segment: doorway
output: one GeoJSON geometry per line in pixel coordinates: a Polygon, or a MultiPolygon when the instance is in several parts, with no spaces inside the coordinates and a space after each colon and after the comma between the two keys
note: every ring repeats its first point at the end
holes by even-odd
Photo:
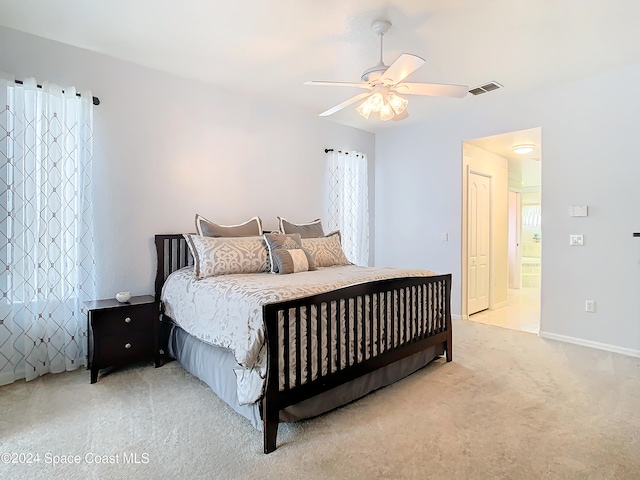
{"type": "Polygon", "coordinates": [[[541,128],[527,130],[467,141],[463,143],[462,295],[462,317],[475,321],[535,333],[539,333],[541,296],[540,289],[542,264],[541,139],[541,128]],[[483,215],[476,214],[483,208],[477,197],[480,188],[478,175],[489,179],[489,221],[483,221],[488,233],[488,283],[478,276],[478,245],[482,227],[473,223],[483,215]],[[515,154],[513,147],[521,144],[531,144],[535,148],[527,154],[515,154]]]}

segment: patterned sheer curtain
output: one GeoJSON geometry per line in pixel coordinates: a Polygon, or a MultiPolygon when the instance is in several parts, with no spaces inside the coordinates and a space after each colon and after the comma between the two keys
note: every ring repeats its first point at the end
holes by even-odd
{"type": "Polygon", "coordinates": [[[95,296],[91,195],[91,176],[93,109],[91,92],[84,92],[78,97],[74,88],[62,88],[45,82],[40,89],[34,79],[27,79],[19,86],[10,75],[0,74],[0,295],[0,386],[23,378],[30,380],[49,372],[56,373],[77,368],[86,364],[87,322],[83,302],[95,296]]]}
{"type": "Polygon", "coordinates": [[[369,265],[369,223],[368,200],[368,179],[367,158],[365,154],[353,151],[349,152],[331,151],[327,155],[329,168],[328,183],[328,221],[327,226],[329,230],[340,229],[342,246],[346,256],[350,261],[358,265],[369,265]]]}

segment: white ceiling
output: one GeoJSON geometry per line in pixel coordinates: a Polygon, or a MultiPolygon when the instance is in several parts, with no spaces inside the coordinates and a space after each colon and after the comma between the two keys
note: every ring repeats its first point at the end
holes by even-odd
{"type": "Polygon", "coordinates": [[[207,0],[91,0],[0,0],[0,24],[11,28],[233,90],[249,92],[297,106],[315,115],[361,91],[344,88],[302,86],[304,80],[358,81],[363,71],[378,62],[379,43],[369,27],[374,19],[385,18],[394,24],[385,38],[385,63],[390,64],[404,51],[424,57],[428,63],[410,77],[409,81],[464,84],[472,87],[494,80],[504,85],[505,89],[478,97],[470,95],[463,99],[410,96],[409,118],[401,122],[363,121],[351,107],[328,119],[374,132],[487,102],[500,96],[544,87],[592,75],[626,65],[640,63],[640,30],[636,25],[640,14],[640,3],[635,0],[486,0],[480,3],[472,0],[270,0],[217,1],[207,0]]]}

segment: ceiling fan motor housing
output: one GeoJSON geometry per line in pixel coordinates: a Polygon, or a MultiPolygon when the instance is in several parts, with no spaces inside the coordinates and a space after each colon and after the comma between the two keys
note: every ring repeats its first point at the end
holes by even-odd
{"type": "Polygon", "coordinates": [[[367,82],[371,83],[378,79],[389,67],[382,62],[379,62],[377,65],[366,70],[362,75],[361,79],[363,82],[367,82]]]}

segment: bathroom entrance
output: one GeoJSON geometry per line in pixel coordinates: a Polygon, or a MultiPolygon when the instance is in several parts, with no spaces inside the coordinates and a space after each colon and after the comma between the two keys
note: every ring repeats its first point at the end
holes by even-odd
{"type": "Polygon", "coordinates": [[[506,302],[496,303],[493,308],[473,314],[470,309],[468,319],[498,326],[535,333],[539,333],[540,321],[542,255],[542,206],[541,195],[542,183],[541,166],[542,162],[541,129],[535,128],[464,142],[492,154],[496,162],[500,156],[508,171],[508,195],[508,227],[504,239],[508,246],[508,269],[493,269],[492,285],[503,284],[506,291],[506,302]],[[503,280],[497,277],[502,271],[509,277],[503,280]]]}

